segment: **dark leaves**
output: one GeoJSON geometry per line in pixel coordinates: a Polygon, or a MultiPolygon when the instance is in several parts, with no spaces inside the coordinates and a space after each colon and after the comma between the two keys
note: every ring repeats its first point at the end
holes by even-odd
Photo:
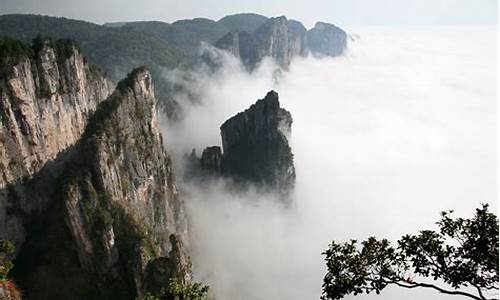
{"type": "Polygon", "coordinates": [[[452,218],[453,211],[441,212],[441,219],[438,223],[439,231],[425,230],[416,235],[404,235],[397,243],[397,247],[393,247],[386,239],[380,240],[372,237],[358,244],[355,240],[345,243],[333,242],[324,253],[328,271],[324,278],[322,299],[340,299],[349,294],[369,293],[374,291],[378,294],[387,286],[391,284],[407,287],[414,287],[419,286],[410,279],[414,277],[425,277],[435,280],[441,280],[456,290],[471,285],[479,290],[498,289],[498,221],[495,214],[488,212],[488,205],[484,205],[476,210],[476,214],[470,219],[452,218]]]}
{"type": "Polygon", "coordinates": [[[0,281],[7,280],[7,276],[10,270],[12,269],[13,265],[11,260],[11,256],[13,253],[15,249],[12,243],[6,240],[0,240],[0,281]]]}

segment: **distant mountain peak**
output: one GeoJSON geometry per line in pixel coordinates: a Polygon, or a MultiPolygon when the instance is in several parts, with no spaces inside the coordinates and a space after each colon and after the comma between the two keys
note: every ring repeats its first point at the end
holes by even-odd
{"type": "Polygon", "coordinates": [[[242,31],[229,33],[224,36],[218,41],[214,45],[219,48],[228,51],[237,57],[241,59],[242,63],[250,70],[254,69],[264,57],[272,57],[276,61],[278,65],[287,70],[294,56],[306,56],[310,53],[316,56],[337,56],[342,54],[346,48],[347,34],[341,29],[332,24],[317,22],[314,28],[308,31],[301,22],[294,20],[288,20],[286,16],[276,16],[268,19],[253,32],[248,32],[242,31]]]}

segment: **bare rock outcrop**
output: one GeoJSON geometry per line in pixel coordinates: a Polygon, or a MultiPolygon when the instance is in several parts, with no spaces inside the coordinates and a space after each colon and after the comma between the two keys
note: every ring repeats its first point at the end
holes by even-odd
{"type": "Polygon", "coordinates": [[[338,56],[342,54],[346,49],[347,41],[347,34],[340,28],[332,24],[321,22],[317,22],[313,28],[306,33],[308,47],[311,53],[315,56],[338,56]]]}
{"type": "Polygon", "coordinates": [[[308,31],[301,22],[293,20],[288,20],[285,16],[270,18],[256,29],[254,32],[249,32],[241,31],[228,33],[219,40],[214,45],[218,48],[225,50],[240,58],[243,64],[250,70],[254,69],[264,57],[272,57],[280,67],[284,69],[288,69],[293,58],[299,56],[305,57],[310,53],[316,56],[336,56],[340,55],[345,51],[347,42],[347,34],[340,28],[328,23],[318,22],[315,27],[308,31]]]}
{"type": "Polygon", "coordinates": [[[6,39],[0,44],[0,52],[4,52],[0,60],[0,237],[11,239],[18,247],[25,239],[25,228],[30,221],[33,214],[39,213],[49,205],[51,200],[50,190],[51,182],[60,170],[54,162],[57,157],[69,150],[81,136],[91,115],[99,103],[108,97],[114,88],[114,84],[100,71],[86,62],[75,43],[68,40],[51,41],[38,39],[32,49],[14,40],[6,39]],[[54,164],[38,187],[25,185],[48,164],[54,164]],[[46,197],[40,197],[39,189],[44,189],[46,197]],[[16,53],[6,53],[11,48],[18,49],[16,53]]]}
{"type": "Polygon", "coordinates": [[[202,177],[214,174],[230,178],[240,185],[252,184],[265,191],[276,192],[287,201],[295,185],[295,170],[292,151],[289,142],[292,120],[291,114],[280,106],[277,92],[272,91],[267,94],[265,98],[258,101],[245,111],[241,112],[229,119],[221,126],[222,150],[217,146],[208,147],[204,151],[199,163],[202,177]]]}
{"type": "Polygon", "coordinates": [[[247,181],[276,190],[286,195],[293,189],[295,180],[295,170],[293,162],[293,155],[288,140],[291,133],[292,116],[289,112],[280,107],[278,96],[276,92],[270,91],[264,99],[259,100],[248,109],[227,120],[221,127],[221,133],[224,157],[223,162],[223,173],[239,180],[247,181]]]}
{"type": "Polygon", "coordinates": [[[169,278],[158,276],[148,276],[151,266],[161,266],[168,276],[177,276],[185,283],[191,279],[191,266],[188,253],[188,231],[183,202],[176,187],[171,158],[164,148],[156,114],[156,101],[151,73],[143,67],[134,70],[111,91],[114,87],[104,74],[87,64],[74,43],[65,40],[56,42],[40,40],[31,48],[10,40],[7,48],[0,41],[0,53],[9,53],[13,56],[1,56],[0,89],[0,162],[7,167],[0,169],[0,238],[15,241],[18,250],[11,275],[28,299],[134,299],[142,296],[153,287],[166,287],[169,278]]]}
{"type": "Polygon", "coordinates": [[[146,275],[163,260],[170,263],[159,265],[186,281],[191,279],[188,250],[188,231],[183,202],[177,190],[170,157],[165,150],[156,117],[156,103],[151,75],[146,68],[137,68],[128,77],[119,83],[112,95],[98,106],[74,150],[77,154],[65,162],[64,170],[58,179],[57,196],[39,231],[30,235],[26,245],[21,251],[17,259],[20,263],[20,273],[25,275],[18,280],[28,287],[30,299],[66,299],[75,295],[84,299],[133,299],[148,292],[148,287],[167,286],[168,278],[146,275]],[[43,274],[49,274],[53,286],[67,285],[69,289],[49,288],[43,274]],[[35,258],[40,254],[46,257],[42,262],[35,258]],[[64,257],[61,262],[56,257],[64,257]]]}
{"type": "MultiPolygon", "coordinates": [[[[175,254],[186,250],[182,245],[187,244],[187,223],[184,215],[183,204],[175,185],[171,159],[163,147],[161,134],[157,123],[153,85],[150,73],[144,67],[135,70],[121,83],[111,97],[100,105],[90,122],[82,139],[80,149],[82,157],[75,162],[77,172],[66,177],[71,179],[63,186],[63,200],[65,204],[65,219],[77,248],[80,263],[87,272],[94,273],[101,278],[100,282],[106,282],[108,277],[114,279],[107,283],[114,285],[116,290],[129,291],[129,295],[142,295],[145,290],[145,272],[150,262],[160,257],[168,257],[173,248],[177,246],[175,254]]],[[[189,268],[185,258],[171,265],[184,271],[172,271],[186,276],[189,268]]]]}
{"type": "Polygon", "coordinates": [[[201,156],[200,163],[202,169],[207,171],[211,175],[221,174],[222,170],[223,157],[221,148],[218,146],[211,146],[213,147],[208,147],[204,149],[201,156]]]}

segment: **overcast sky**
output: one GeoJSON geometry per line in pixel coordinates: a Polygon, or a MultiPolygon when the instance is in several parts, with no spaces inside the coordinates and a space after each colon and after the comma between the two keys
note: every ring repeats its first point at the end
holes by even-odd
{"type": "Polygon", "coordinates": [[[305,1],[277,0],[158,0],[18,0],[0,0],[0,14],[17,13],[31,13],[66,17],[86,20],[98,23],[114,21],[149,20],[159,20],[170,22],[180,19],[199,17],[206,17],[217,20],[225,15],[241,12],[252,12],[270,16],[283,15],[300,20],[309,28],[318,20],[336,23],[340,25],[357,25],[432,24],[489,24],[497,22],[498,0],[309,0],[305,1]]]}

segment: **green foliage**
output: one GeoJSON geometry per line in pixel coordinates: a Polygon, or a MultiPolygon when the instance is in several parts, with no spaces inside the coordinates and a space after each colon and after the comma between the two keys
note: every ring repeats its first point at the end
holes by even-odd
{"type": "Polygon", "coordinates": [[[153,295],[149,293],[147,293],[147,294],[140,298],[136,298],[136,300],[160,300],[160,298],[153,295]]]}
{"type": "MultiPolygon", "coordinates": [[[[99,66],[116,82],[123,78],[131,70],[142,65],[147,66],[154,78],[158,81],[155,85],[155,93],[158,98],[159,103],[167,107],[173,107],[173,102],[170,96],[169,84],[163,78],[165,70],[175,68],[186,61],[185,51],[181,51],[169,40],[160,38],[153,32],[146,32],[127,27],[113,28],[82,21],[53,17],[34,15],[1,15],[0,20],[0,36],[3,35],[19,39],[25,43],[29,43],[38,36],[49,37],[66,41],[70,39],[78,42],[81,47],[81,51],[90,62],[99,66]]],[[[59,44],[62,55],[68,54],[68,43],[64,42],[59,44]]],[[[171,108],[169,113],[173,113],[171,108]]]]}
{"type": "Polygon", "coordinates": [[[209,287],[197,282],[184,284],[182,281],[176,278],[170,278],[169,282],[166,288],[163,288],[159,296],[155,296],[149,293],[144,296],[139,300],[206,300],[208,296],[209,287]]]}
{"type": "MultiPolygon", "coordinates": [[[[34,15],[2,15],[0,19],[0,35],[8,36],[19,39],[26,43],[30,42],[38,36],[49,37],[56,39],[70,39],[78,42],[84,54],[94,63],[100,66],[116,81],[122,78],[131,70],[140,65],[145,65],[161,74],[160,69],[175,67],[184,59],[183,54],[167,41],[159,38],[151,34],[129,28],[111,28],[87,22],[62,18],[34,15]]],[[[65,44],[61,44],[63,50],[65,44]]]]}
{"type": "Polygon", "coordinates": [[[60,39],[55,41],[49,37],[42,37],[41,35],[37,35],[32,41],[31,47],[23,42],[19,40],[5,36],[6,37],[0,37],[0,60],[9,63],[14,63],[23,58],[32,58],[39,53],[44,46],[48,46],[54,49],[59,60],[64,60],[72,56],[75,50],[80,51],[80,48],[77,42],[69,39],[60,39]]]}
{"type": "MultiPolygon", "coordinates": [[[[213,43],[230,31],[240,29],[251,30],[266,21],[266,17],[250,14],[242,14],[225,18],[218,22],[201,18],[177,21],[172,24],[161,22],[135,22],[113,26],[102,26],[84,21],[80,21],[63,18],[35,15],[0,15],[0,35],[10,36],[28,43],[39,35],[56,39],[71,39],[79,42],[82,51],[89,61],[99,66],[116,82],[123,78],[130,70],[142,65],[147,66],[155,80],[155,93],[161,108],[172,118],[178,117],[180,107],[172,98],[172,88],[168,81],[164,78],[165,70],[175,68],[181,65],[193,63],[201,42],[213,43]]],[[[62,44],[62,54],[67,54],[67,44],[62,44]]]]}
{"type": "Polygon", "coordinates": [[[269,19],[266,17],[261,15],[250,13],[243,13],[227,16],[217,22],[222,24],[227,28],[232,31],[245,31],[249,33],[253,33],[258,27],[265,23],[269,19]]]}
{"type": "Polygon", "coordinates": [[[72,56],[75,50],[81,52],[80,47],[77,41],[65,38],[59,39],[54,41],[51,37],[45,37],[38,34],[33,40],[32,44],[32,48],[35,54],[37,54],[42,50],[44,46],[48,46],[54,49],[58,56],[60,60],[66,59],[72,56]]]}
{"type": "Polygon", "coordinates": [[[442,219],[437,223],[439,231],[424,230],[417,235],[405,235],[397,243],[397,247],[393,247],[387,239],[379,240],[373,237],[362,242],[360,248],[355,240],[345,243],[333,242],[324,253],[328,271],[323,280],[323,299],[342,299],[345,295],[375,292],[379,294],[386,286],[391,285],[407,288],[430,288],[446,294],[459,295],[481,300],[489,299],[484,295],[498,289],[499,248],[498,241],[498,218],[488,210],[488,205],[484,205],[476,210],[476,214],[471,219],[452,218],[452,211],[441,213],[442,219]],[[426,278],[443,282],[449,287],[441,287],[436,284],[419,280],[426,278]],[[475,289],[475,294],[462,288],[471,287],[475,289]]]}
{"type": "Polygon", "coordinates": [[[75,41],[71,39],[64,38],[62,39],[58,39],[55,44],[56,51],[58,54],[62,59],[66,59],[70,57],[74,54],[75,50],[79,52],[81,52],[80,46],[77,41],[75,41]]]}
{"type": "Polygon", "coordinates": [[[28,58],[32,57],[33,53],[31,48],[27,45],[20,41],[9,37],[0,37],[0,61],[3,61],[7,59],[12,59],[16,60],[24,58],[28,58]]]}
{"type": "Polygon", "coordinates": [[[14,246],[10,241],[4,240],[0,240],[0,281],[4,281],[7,280],[7,277],[9,273],[13,266],[13,264],[10,258],[10,257],[15,250],[14,246]]]}
{"type": "Polygon", "coordinates": [[[94,114],[90,117],[84,132],[81,139],[86,139],[91,137],[91,136],[99,133],[106,129],[106,120],[110,119],[111,115],[115,112],[118,107],[120,103],[120,95],[112,94],[109,98],[102,102],[98,105],[94,114]]]}
{"type": "Polygon", "coordinates": [[[167,299],[178,300],[206,300],[209,288],[209,287],[196,282],[195,283],[183,284],[178,280],[172,277],[169,282],[168,286],[165,293],[167,299]]]}
{"type": "Polygon", "coordinates": [[[129,73],[128,73],[126,77],[120,81],[117,85],[117,89],[123,92],[125,92],[128,88],[132,88],[134,84],[134,81],[137,76],[137,74],[144,71],[145,70],[144,67],[140,67],[133,70],[129,73]]]}
{"type": "Polygon", "coordinates": [[[230,31],[222,24],[208,19],[200,18],[196,18],[191,20],[180,20],[170,24],[162,22],[149,21],[143,22],[133,22],[125,24],[123,28],[131,29],[135,31],[153,35],[162,40],[167,41],[173,45],[183,53],[190,57],[194,57],[197,53],[198,48],[201,42],[213,43],[230,31]]]}
{"type": "Polygon", "coordinates": [[[111,204],[111,198],[108,194],[104,193],[98,195],[98,197],[95,209],[95,228],[97,232],[101,233],[107,230],[112,226],[114,221],[113,217],[109,211],[109,207],[111,204]]]}

